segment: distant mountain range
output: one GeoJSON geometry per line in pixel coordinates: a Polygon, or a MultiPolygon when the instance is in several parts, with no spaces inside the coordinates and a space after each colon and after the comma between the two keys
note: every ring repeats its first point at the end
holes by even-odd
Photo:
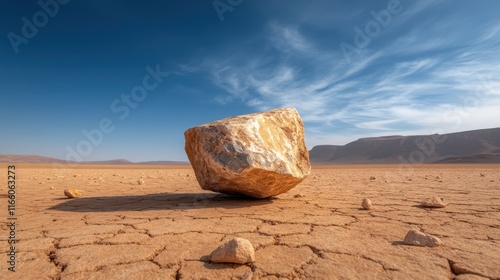
{"type": "MultiPolygon", "coordinates": [[[[500,128],[493,128],[438,135],[392,136],[362,138],[344,145],[321,145],[313,147],[309,152],[311,162],[327,164],[360,164],[439,163],[500,163],[500,128]]],[[[0,155],[0,163],[29,163],[52,164],[86,164],[119,165],[130,165],[134,164],[149,165],[188,164],[188,162],[176,161],[164,161],[132,162],[125,159],[119,159],[103,161],[69,162],[59,159],[34,155],[0,155]]]]}
{"type": "Polygon", "coordinates": [[[312,163],[364,164],[425,163],[500,163],[500,128],[493,128],[438,135],[393,136],[362,138],[344,145],[321,145],[313,147],[310,151],[310,159],[312,163]]]}
{"type": "Polygon", "coordinates": [[[0,154],[0,163],[26,163],[49,164],[90,164],[113,165],[130,165],[134,164],[149,165],[156,165],[179,164],[188,164],[188,162],[176,161],[159,161],[137,162],[132,162],[128,160],[124,159],[118,159],[103,161],[68,162],[60,159],[48,157],[33,155],[4,155],[0,154]]]}

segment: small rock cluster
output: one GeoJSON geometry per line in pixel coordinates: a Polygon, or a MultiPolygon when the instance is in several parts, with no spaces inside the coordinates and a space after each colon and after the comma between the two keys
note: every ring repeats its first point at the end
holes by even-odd
{"type": "MultiPolygon", "coordinates": [[[[438,246],[442,243],[439,238],[429,234],[423,233],[417,230],[412,229],[408,232],[404,239],[403,243],[409,245],[419,246],[432,247],[438,246]]],[[[431,208],[442,208],[447,206],[447,204],[443,198],[435,196],[435,197],[428,198],[422,201],[420,206],[431,208]]],[[[368,210],[372,209],[372,201],[368,198],[364,198],[361,205],[363,209],[368,210]]]]}

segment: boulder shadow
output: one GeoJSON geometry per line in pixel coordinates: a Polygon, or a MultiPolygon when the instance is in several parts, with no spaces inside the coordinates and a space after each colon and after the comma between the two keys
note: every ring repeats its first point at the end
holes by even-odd
{"type": "Polygon", "coordinates": [[[429,211],[438,209],[440,208],[425,206],[420,204],[416,204],[411,206],[411,207],[417,208],[425,210],[429,210],[429,211]]]}
{"type": "Polygon", "coordinates": [[[406,244],[402,241],[393,241],[391,244],[394,246],[408,246],[410,245],[406,244]]]}
{"type": "Polygon", "coordinates": [[[215,193],[157,193],[157,194],[118,196],[86,197],[75,199],[53,199],[59,201],[63,200],[65,201],[47,209],[52,210],[74,212],[104,212],[127,211],[175,210],[203,209],[208,208],[222,208],[231,209],[262,205],[273,203],[274,198],[259,199],[240,195],[231,195],[215,193]]]}
{"type": "Polygon", "coordinates": [[[203,263],[204,268],[212,270],[221,270],[234,269],[247,264],[222,263],[215,263],[210,261],[210,256],[208,255],[204,255],[198,260],[200,261],[204,263],[204,265],[203,263]]]}

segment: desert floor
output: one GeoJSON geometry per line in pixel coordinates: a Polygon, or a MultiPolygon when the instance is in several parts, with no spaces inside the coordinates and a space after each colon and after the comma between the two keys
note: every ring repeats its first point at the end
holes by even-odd
{"type": "Polygon", "coordinates": [[[500,165],[426,165],[410,167],[390,166],[315,166],[307,179],[290,191],[275,198],[260,200],[224,195],[201,190],[190,166],[62,166],[16,164],[17,185],[16,226],[17,249],[16,272],[8,272],[7,253],[9,249],[7,221],[7,165],[0,165],[5,178],[1,180],[0,274],[2,279],[339,279],[482,279],[488,278],[500,279],[500,165]],[[248,265],[215,264],[208,262],[207,255],[225,240],[235,236],[243,237],[251,241],[256,249],[256,262],[248,265]],[[444,243],[433,248],[402,245],[402,241],[409,230],[414,228],[438,236],[444,243]],[[432,196],[443,196],[449,204],[446,208],[428,209],[419,207],[419,201],[432,196]],[[76,188],[85,191],[85,198],[68,199],[62,194],[65,188],[76,188]],[[374,206],[370,211],[360,209],[361,200],[366,197],[372,200],[374,206]]]}

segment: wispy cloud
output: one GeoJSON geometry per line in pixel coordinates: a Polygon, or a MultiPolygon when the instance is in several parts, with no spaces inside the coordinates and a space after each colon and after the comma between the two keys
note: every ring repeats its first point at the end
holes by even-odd
{"type": "MultiPolygon", "coordinates": [[[[360,136],[372,136],[388,134],[448,132],[460,130],[489,127],[500,125],[490,114],[497,114],[500,109],[500,74],[500,25],[486,25],[476,34],[456,33],[452,19],[441,18],[442,26],[435,33],[430,27],[433,23],[425,22],[406,33],[394,35],[391,39],[380,42],[376,47],[364,49],[357,62],[349,63],[343,58],[341,51],[321,44],[321,40],[304,35],[299,26],[274,23],[269,24],[263,43],[273,47],[263,55],[250,52],[242,53],[218,63],[206,60],[201,67],[210,74],[214,84],[226,93],[216,98],[222,105],[234,101],[243,102],[259,111],[277,107],[297,107],[307,125],[309,145],[321,144],[327,134],[342,134],[342,141],[360,136]]],[[[431,5],[427,2],[417,10],[413,10],[408,16],[412,16],[431,5]]]]}

